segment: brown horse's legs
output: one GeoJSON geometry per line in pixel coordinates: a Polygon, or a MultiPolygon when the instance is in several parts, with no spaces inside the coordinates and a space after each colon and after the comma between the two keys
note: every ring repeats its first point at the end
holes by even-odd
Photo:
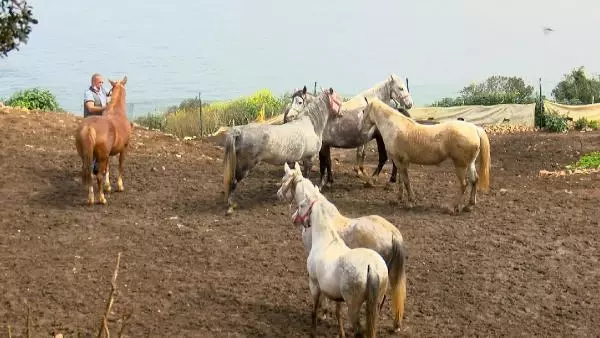
{"type": "Polygon", "coordinates": [[[117,191],[119,192],[123,192],[124,190],[123,180],[124,168],[124,161],[127,148],[126,148],[120,153],[119,158],[119,163],[117,185],[117,191]]]}
{"type": "Polygon", "coordinates": [[[103,183],[103,179],[106,172],[108,162],[108,158],[97,158],[98,168],[98,172],[96,176],[97,180],[98,191],[99,195],[98,199],[99,203],[103,204],[107,203],[106,199],[104,195],[103,183]]]}
{"type": "Polygon", "coordinates": [[[85,186],[88,191],[88,203],[89,205],[93,205],[95,201],[93,182],[93,177],[90,168],[91,164],[84,160],[82,163],[82,178],[85,186]]]}
{"type": "Polygon", "coordinates": [[[109,175],[110,170],[109,168],[109,164],[107,163],[106,173],[104,177],[104,191],[111,193],[112,189],[110,182],[109,175]]]}
{"type": "Polygon", "coordinates": [[[467,185],[466,174],[467,172],[466,167],[457,165],[455,163],[455,169],[456,173],[459,183],[459,193],[455,202],[454,208],[454,212],[459,212],[460,210],[460,205],[464,197],[466,191],[467,185]]]}
{"type": "Polygon", "coordinates": [[[336,301],[336,316],[338,324],[339,337],[341,338],[345,338],[345,334],[343,324],[343,320],[341,310],[341,305],[342,303],[338,301],[337,303],[336,301]]]}

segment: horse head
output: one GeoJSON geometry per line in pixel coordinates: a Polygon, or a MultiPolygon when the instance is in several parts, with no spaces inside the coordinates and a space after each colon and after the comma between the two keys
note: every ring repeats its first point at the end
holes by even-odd
{"type": "Polygon", "coordinates": [[[295,161],[294,169],[290,168],[286,162],[284,165],[284,175],[281,180],[281,187],[277,190],[277,195],[280,200],[290,202],[298,197],[314,192],[315,188],[317,192],[319,188],[307,180],[306,184],[299,164],[295,161]]]}
{"type": "Polygon", "coordinates": [[[413,104],[412,98],[407,88],[403,79],[394,74],[390,75],[389,85],[390,95],[390,99],[395,101],[398,104],[402,103],[407,109],[412,108],[413,104]]]}
{"type": "MultiPolygon", "coordinates": [[[[297,112],[303,108],[311,101],[308,97],[307,88],[306,86],[299,90],[295,90],[291,97],[291,102],[289,106],[284,113],[283,124],[296,118],[298,114],[290,115],[290,111],[297,112]],[[292,111],[292,106],[294,108],[292,111]]],[[[312,98],[312,94],[310,97],[312,98]]]]}
{"type": "Polygon", "coordinates": [[[125,98],[126,100],[126,93],[125,86],[127,82],[127,76],[124,76],[123,79],[115,81],[109,79],[109,83],[110,83],[112,87],[110,91],[111,93],[111,100],[109,104],[111,109],[107,109],[110,113],[115,114],[122,113],[120,114],[125,115],[126,111],[125,98]]]}
{"type": "Polygon", "coordinates": [[[322,89],[322,92],[319,96],[308,99],[312,95],[308,94],[304,97],[303,105],[296,104],[290,106],[289,110],[285,114],[287,115],[284,119],[285,123],[293,120],[303,115],[309,110],[314,108],[310,108],[315,101],[324,100],[327,102],[327,107],[329,111],[329,115],[338,117],[343,116],[341,110],[342,102],[337,93],[332,87],[326,89],[322,89]]]}

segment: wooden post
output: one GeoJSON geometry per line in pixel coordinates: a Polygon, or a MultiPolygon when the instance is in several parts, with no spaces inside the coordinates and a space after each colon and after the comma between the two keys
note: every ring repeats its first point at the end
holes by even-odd
{"type": "Polygon", "coordinates": [[[198,97],[200,108],[199,106],[200,112],[199,111],[200,118],[200,137],[203,137],[203,119],[202,104],[201,93],[199,90],[199,94],[198,97]]]}

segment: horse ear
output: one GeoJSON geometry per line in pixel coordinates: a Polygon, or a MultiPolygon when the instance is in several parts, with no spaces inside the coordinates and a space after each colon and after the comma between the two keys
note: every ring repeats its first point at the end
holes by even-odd
{"type": "Polygon", "coordinates": [[[297,172],[301,174],[301,170],[300,166],[298,162],[295,162],[294,169],[297,172]]]}
{"type": "Polygon", "coordinates": [[[334,94],[332,93],[334,92],[332,87],[330,87],[329,90],[330,95],[334,94]]]}
{"type": "Polygon", "coordinates": [[[369,103],[366,96],[364,98],[367,105],[369,103]]]}
{"type": "Polygon", "coordinates": [[[305,94],[307,93],[307,88],[305,84],[302,90],[302,93],[305,94]]]}
{"type": "Polygon", "coordinates": [[[285,162],[284,166],[284,170],[287,175],[291,169],[290,168],[287,162],[285,162]]]}
{"type": "Polygon", "coordinates": [[[112,80],[109,79],[109,83],[112,84],[110,85],[114,87],[116,84],[116,82],[112,80]]]}
{"type": "Polygon", "coordinates": [[[122,80],[121,83],[123,85],[125,85],[127,82],[127,76],[125,75],[122,80]]]}

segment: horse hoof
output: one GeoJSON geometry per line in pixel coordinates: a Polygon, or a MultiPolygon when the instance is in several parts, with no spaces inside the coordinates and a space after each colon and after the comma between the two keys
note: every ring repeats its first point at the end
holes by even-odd
{"type": "Polygon", "coordinates": [[[471,212],[473,210],[473,206],[471,205],[465,205],[462,210],[464,212],[471,212]]]}
{"type": "Polygon", "coordinates": [[[233,207],[229,207],[226,213],[226,215],[230,215],[233,214],[234,209],[233,207]]]}
{"type": "Polygon", "coordinates": [[[387,191],[393,191],[393,185],[392,183],[388,183],[384,186],[384,190],[387,191]]]}
{"type": "Polygon", "coordinates": [[[115,191],[120,192],[124,192],[125,188],[124,190],[124,187],[117,187],[117,190],[115,191]]]}
{"type": "Polygon", "coordinates": [[[88,202],[87,200],[88,205],[94,205],[95,202],[94,199],[88,199],[88,202]]]}
{"type": "Polygon", "coordinates": [[[107,204],[107,200],[104,198],[98,200],[99,204],[105,205],[107,204]]]}
{"type": "Polygon", "coordinates": [[[105,186],[104,189],[104,191],[108,193],[112,192],[112,188],[109,184],[109,186],[105,186]]]}
{"type": "Polygon", "coordinates": [[[412,209],[414,207],[414,203],[410,202],[409,202],[405,204],[406,208],[408,209],[412,209]]]}
{"type": "Polygon", "coordinates": [[[364,187],[369,188],[373,188],[374,186],[373,182],[369,180],[367,181],[365,181],[364,186],[364,187]]]}

